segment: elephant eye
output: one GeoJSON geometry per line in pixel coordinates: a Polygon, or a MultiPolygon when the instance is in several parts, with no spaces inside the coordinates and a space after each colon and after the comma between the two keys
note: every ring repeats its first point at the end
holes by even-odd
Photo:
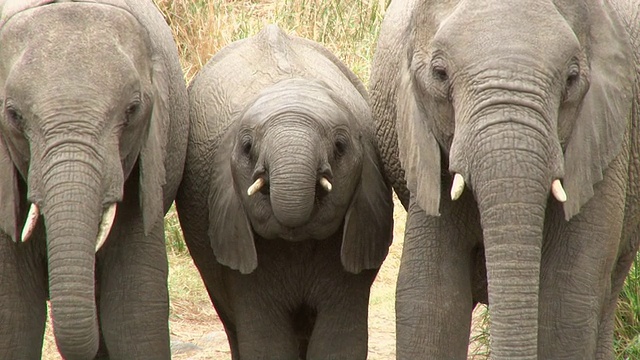
{"type": "Polygon", "coordinates": [[[445,64],[438,63],[434,63],[431,68],[431,72],[433,77],[437,80],[443,82],[448,81],[449,77],[446,66],[443,65],[445,64]]]}
{"type": "Polygon", "coordinates": [[[249,136],[244,136],[242,139],[241,144],[241,148],[244,155],[250,155],[252,149],[253,143],[253,141],[251,137],[249,136]]]}
{"type": "Polygon", "coordinates": [[[578,92],[579,87],[577,86],[580,81],[580,68],[576,60],[575,62],[571,64],[566,74],[565,85],[563,96],[563,101],[568,102],[576,99],[578,92]]]}
{"type": "Polygon", "coordinates": [[[335,150],[334,149],[335,157],[338,158],[344,156],[346,152],[348,147],[348,143],[346,139],[340,137],[335,140],[334,146],[335,150]]]}
{"type": "Polygon", "coordinates": [[[125,125],[128,125],[135,116],[136,116],[140,109],[141,105],[139,101],[130,104],[125,111],[125,125]]]}
{"type": "Polygon", "coordinates": [[[580,71],[579,67],[577,64],[573,64],[569,69],[567,76],[566,83],[567,88],[569,88],[576,84],[579,79],[580,71]]]}
{"type": "Polygon", "coordinates": [[[449,77],[445,68],[439,67],[434,67],[432,70],[433,77],[440,81],[446,81],[450,78],[449,77]]]}
{"type": "Polygon", "coordinates": [[[5,109],[5,114],[6,118],[11,125],[19,129],[22,129],[24,124],[24,120],[22,116],[19,111],[12,106],[7,106],[5,109]]]}

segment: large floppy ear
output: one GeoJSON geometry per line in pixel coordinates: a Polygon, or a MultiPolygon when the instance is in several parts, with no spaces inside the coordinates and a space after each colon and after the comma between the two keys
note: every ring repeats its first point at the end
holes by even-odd
{"type": "Polygon", "coordinates": [[[251,273],[257,266],[257,256],[252,229],[238,194],[240,190],[235,188],[231,168],[231,160],[234,143],[235,131],[233,125],[221,138],[218,146],[213,155],[211,167],[212,171],[208,203],[209,215],[209,225],[208,234],[211,242],[211,246],[218,262],[231,268],[239,271],[243,274],[251,273]]]}
{"type": "Polygon", "coordinates": [[[429,215],[435,216],[439,215],[439,205],[441,189],[441,158],[439,145],[432,131],[423,108],[419,104],[418,93],[414,80],[409,59],[411,55],[409,53],[407,58],[401,64],[396,102],[397,114],[396,126],[398,137],[398,145],[400,161],[404,169],[408,189],[415,197],[418,205],[429,215]]]}
{"type": "Polygon", "coordinates": [[[154,59],[152,71],[152,82],[154,90],[154,102],[146,139],[143,144],[140,155],[140,193],[145,234],[149,234],[158,221],[162,221],[164,216],[163,189],[166,177],[164,163],[166,153],[167,131],[170,122],[169,105],[169,92],[168,75],[165,71],[163,63],[160,59],[154,59]]]}
{"type": "Polygon", "coordinates": [[[593,186],[603,179],[603,174],[611,162],[620,152],[631,116],[633,96],[634,66],[628,34],[611,9],[603,8],[593,9],[591,23],[591,70],[590,87],[583,100],[565,150],[565,175],[563,181],[567,197],[564,207],[565,216],[567,220],[579,212],[581,207],[594,195],[593,186]]]}
{"type": "Polygon", "coordinates": [[[366,269],[375,269],[380,267],[386,256],[392,240],[393,224],[393,212],[392,189],[385,183],[381,170],[377,151],[371,140],[363,138],[363,160],[361,178],[345,218],[341,254],[341,261],[346,270],[353,273],[358,273],[366,269]]]}
{"type": "Polygon", "coordinates": [[[20,197],[17,182],[17,171],[11,159],[3,136],[0,136],[0,198],[2,201],[0,204],[0,228],[4,233],[9,234],[15,242],[18,238],[18,226],[17,222],[19,209],[19,201],[20,197]]]}

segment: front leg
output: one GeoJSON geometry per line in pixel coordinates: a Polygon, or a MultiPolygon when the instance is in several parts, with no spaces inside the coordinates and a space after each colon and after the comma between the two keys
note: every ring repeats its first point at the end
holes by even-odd
{"type": "Polygon", "coordinates": [[[40,359],[46,318],[46,284],[44,262],[41,255],[37,258],[35,249],[39,242],[45,243],[41,237],[33,237],[26,243],[15,244],[7,236],[0,236],[0,359],[40,359]]]}
{"type": "Polygon", "coordinates": [[[168,324],[169,311],[167,282],[168,268],[162,221],[158,222],[149,235],[144,235],[142,217],[137,207],[129,207],[124,204],[118,208],[118,220],[104,247],[98,254],[98,264],[97,275],[99,283],[100,325],[110,359],[170,359],[170,346],[168,324]]]}
{"type": "Polygon", "coordinates": [[[291,360],[298,360],[299,350],[298,342],[292,322],[292,311],[285,301],[280,298],[290,296],[286,293],[278,293],[279,287],[275,284],[268,284],[282,280],[260,281],[255,281],[259,267],[254,273],[247,275],[242,275],[233,270],[229,270],[231,279],[228,281],[233,289],[230,292],[234,310],[234,323],[236,331],[239,353],[239,358],[233,360],[268,360],[272,359],[291,360]]]}
{"type": "Polygon", "coordinates": [[[423,210],[419,208],[413,198],[409,207],[404,244],[396,291],[397,359],[466,359],[468,346],[472,308],[473,304],[471,280],[472,276],[472,248],[478,243],[480,230],[476,208],[469,190],[456,203],[444,199],[449,194],[442,194],[441,217],[428,217],[423,210]]]}
{"type": "MultiPolygon", "coordinates": [[[[620,181],[620,169],[627,166],[620,156],[605,174],[604,179],[594,187],[595,196],[567,223],[560,205],[553,201],[549,202],[546,218],[541,267],[539,351],[541,358],[566,359],[614,359],[612,333],[615,304],[621,284],[612,283],[612,280],[620,280],[621,274],[615,274],[619,254],[632,234],[625,234],[622,244],[626,182],[620,181]],[[603,354],[597,355],[598,350],[603,354]]],[[[625,274],[630,264],[623,266],[625,274]]]]}
{"type": "Polygon", "coordinates": [[[320,299],[316,305],[317,314],[315,323],[308,346],[307,359],[323,359],[327,360],[350,359],[366,359],[368,350],[368,306],[371,286],[378,270],[366,270],[356,275],[343,271],[341,262],[335,262],[340,272],[328,275],[329,279],[323,279],[321,282],[328,285],[313,287],[318,292],[312,295],[313,298],[320,299]]]}

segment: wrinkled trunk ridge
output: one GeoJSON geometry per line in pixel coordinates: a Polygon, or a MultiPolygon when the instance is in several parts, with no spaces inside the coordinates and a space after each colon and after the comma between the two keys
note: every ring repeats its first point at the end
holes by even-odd
{"type": "Polygon", "coordinates": [[[47,244],[49,264],[49,285],[54,332],[59,350],[66,359],[89,359],[94,357],[98,349],[99,335],[95,299],[95,255],[96,237],[102,212],[100,179],[96,169],[87,162],[74,160],[49,161],[56,164],[44,172],[44,200],[42,211],[47,231],[47,244]]]}
{"type": "Polygon", "coordinates": [[[274,133],[272,146],[274,150],[268,160],[270,193],[270,198],[274,215],[283,226],[296,227],[306,224],[309,220],[315,204],[316,188],[318,181],[318,165],[317,144],[313,143],[313,138],[308,131],[293,128],[274,133]]]}
{"type": "Polygon", "coordinates": [[[551,182],[549,164],[545,162],[547,152],[545,140],[530,138],[524,125],[521,130],[511,122],[504,125],[494,125],[501,139],[483,140],[484,149],[481,145],[475,159],[481,159],[472,170],[473,185],[481,216],[484,239],[491,324],[492,359],[537,359],[538,341],[538,302],[540,275],[541,249],[545,210],[551,182]],[[494,144],[506,144],[510,146],[499,147],[494,144]],[[512,138],[512,143],[503,140],[512,138]]]}

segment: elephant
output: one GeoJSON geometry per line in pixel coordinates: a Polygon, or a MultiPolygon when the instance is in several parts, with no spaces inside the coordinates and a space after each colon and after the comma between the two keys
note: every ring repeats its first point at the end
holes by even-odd
{"type": "Polygon", "coordinates": [[[255,35],[229,44],[214,55],[189,85],[190,131],[184,177],[176,199],[176,207],[186,244],[227,334],[233,359],[365,359],[367,355],[367,314],[370,287],[388,251],[392,239],[393,217],[392,190],[383,177],[366,90],[358,78],[337,58],[318,43],[286,33],[276,25],[268,25],[255,35]]]}
{"type": "Polygon", "coordinates": [[[397,359],[466,359],[472,310],[478,302],[489,304],[491,353],[493,359],[613,359],[613,321],[617,298],[636,253],[639,241],[640,110],[640,2],[629,0],[557,0],[479,1],[393,0],[388,9],[380,31],[370,77],[371,104],[385,175],[408,210],[404,245],[396,290],[397,359]]]}
{"type": "Polygon", "coordinates": [[[167,279],[168,267],[162,220],[172,203],[182,176],[188,137],[188,99],[186,85],[171,31],[151,0],[60,1],[46,0],[7,0],[0,2],[0,191],[3,200],[0,209],[0,359],[40,359],[49,298],[56,342],[61,355],[67,359],[113,358],[170,359],[167,279]]]}

